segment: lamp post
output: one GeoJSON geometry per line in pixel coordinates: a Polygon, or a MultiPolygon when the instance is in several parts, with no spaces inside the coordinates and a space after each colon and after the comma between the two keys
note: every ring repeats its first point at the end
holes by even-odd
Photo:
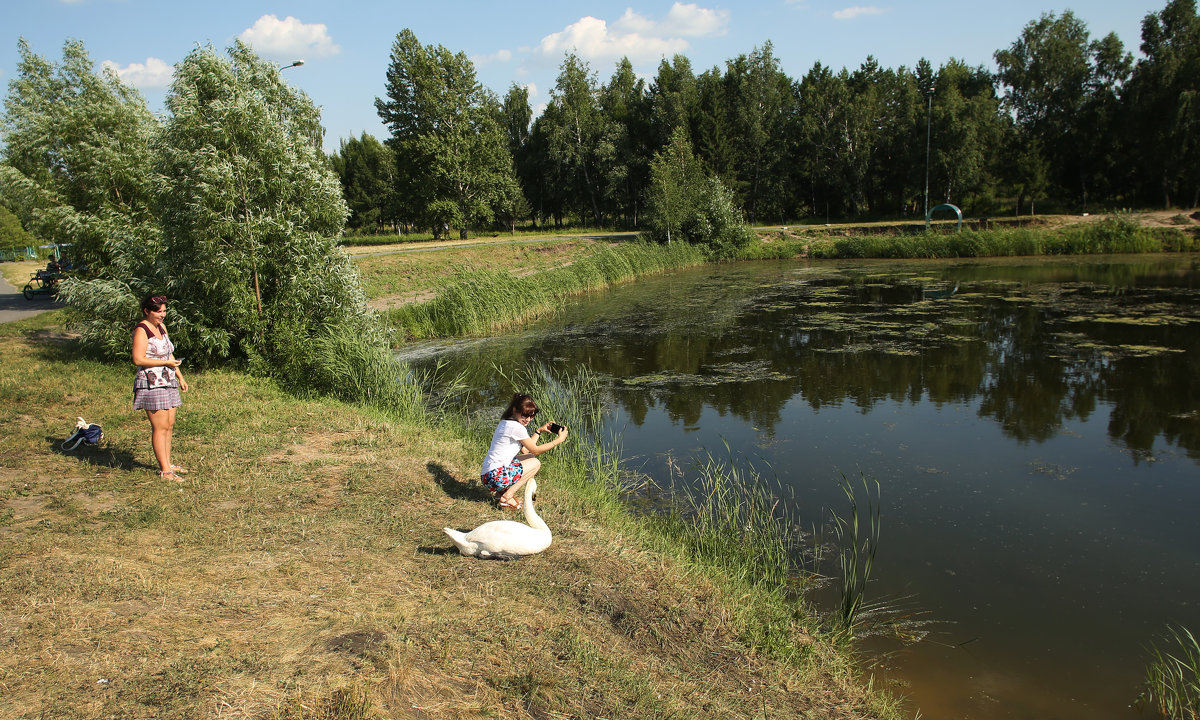
{"type": "Polygon", "coordinates": [[[927,227],[929,220],[929,207],[928,203],[929,187],[930,144],[931,126],[931,108],[933,92],[931,88],[927,96],[928,101],[927,110],[927,134],[926,157],[924,204],[924,210],[927,227]]]}
{"type": "Polygon", "coordinates": [[[305,64],[305,60],[301,59],[297,60],[290,64],[279,68],[280,71],[292,68],[301,66],[305,64]]]}

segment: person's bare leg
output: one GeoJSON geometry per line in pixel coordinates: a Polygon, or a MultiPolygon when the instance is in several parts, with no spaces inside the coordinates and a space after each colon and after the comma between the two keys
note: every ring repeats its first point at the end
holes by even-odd
{"type": "Polygon", "coordinates": [[[525,454],[515,458],[520,461],[522,466],[522,475],[520,479],[508,487],[497,501],[503,506],[512,506],[516,504],[515,497],[516,493],[536,474],[541,465],[540,461],[534,456],[530,454],[525,454]]]}
{"type": "Polygon", "coordinates": [[[154,454],[160,465],[160,475],[165,478],[176,479],[171,470],[170,456],[174,409],[164,410],[146,411],[152,427],[151,443],[154,454]]]}
{"type": "MultiPolygon", "coordinates": [[[[168,418],[168,425],[166,440],[166,454],[169,463],[172,451],[173,429],[176,420],[177,408],[170,408],[165,412],[169,413],[168,418]]],[[[188,470],[174,464],[169,464],[169,470],[175,473],[187,473],[188,470]]]]}

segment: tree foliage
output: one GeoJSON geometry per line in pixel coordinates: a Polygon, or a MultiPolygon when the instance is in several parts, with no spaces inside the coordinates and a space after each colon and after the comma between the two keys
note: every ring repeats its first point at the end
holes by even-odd
{"type": "Polygon", "coordinates": [[[452,53],[443,46],[422,46],[411,30],[403,29],[394,40],[386,76],[386,99],[375,99],[377,112],[392,134],[389,142],[397,161],[397,179],[395,187],[403,219],[434,228],[436,235],[445,224],[461,227],[489,224],[497,214],[497,207],[511,207],[517,187],[508,142],[501,124],[502,113],[498,99],[477,82],[473,65],[463,52],[452,53]]]}
{"type": "Polygon", "coordinates": [[[92,61],[82,43],[71,40],[64,45],[62,62],[52,63],[35,54],[23,39],[17,44],[21,59],[5,100],[3,126],[5,141],[0,169],[0,192],[28,228],[42,238],[72,245],[72,259],[100,271],[123,275],[144,275],[161,247],[161,238],[151,205],[155,183],[152,145],[160,126],[136,91],[122,84],[113,72],[94,73],[92,61]]]}
{"type": "Polygon", "coordinates": [[[210,48],[197,48],[176,66],[164,121],[153,120],[139,97],[108,71],[98,76],[81,44],[68,42],[58,67],[36,56],[22,43],[23,62],[6,101],[5,126],[11,131],[2,172],[6,193],[15,186],[22,210],[56,239],[73,241],[72,258],[87,265],[87,273],[63,282],[60,289],[87,344],[112,357],[127,356],[129,334],[142,296],[154,292],[169,296],[173,337],[194,363],[225,359],[247,361],[251,369],[288,379],[311,378],[314,347],[341,333],[359,333],[369,345],[364,298],[352,265],[336,244],[347,214],[339,184],[319,148],[323,133],[317,109],[306,96],[282,83],[277,69],[239,42],[225,57],[210,48]]]}
{"type": "MultiPolygon", "coordinates": [[[[816,63],[798,80],[786,76],[770,42],[697,74],[686,55],[663,58],[649,82],[638,78],[628,58],[620,58],[604,84],[578,52],[565,53],[549,105],[534,119],[527,89],[511,87],[497,115],[519,190],[509,185],[512,175],[495,184],[490,203],[495,222],[511,228],[524,216],[535,225],[567,222],[638,229],[648,227],[647,203],[664,197],[651,181],[650,166],[682,130],[703,173],[718,178],[742,214],[755,223],[784,223],[805,218],[911,217],[940,202],[953,202],[972,214],[1084,211],[1154,202],[1200,204],[1200,30],[1195,0],[1169,0],[1162,11],[1148,15],[1142,26],[1142,59],[1136,63],[1116,34],[1094,38],[1081,18],[1069,11],[1044,14],[1024,26],[1015,41],[995,52],[996,72],[953,58],[936,67],[922,57],[911,67],[886,68],[870,55],[858,68],[840,70],[816,63]]],[[[437,204],[426,197],[438,185],[439,159],[398,143],[428,118],[438,118],[477,94],[465,60],[440,48],[422,48],[410,34],[401,33],[388,78],[390,103],[381,101],[381,116],[394,123],[392,144],[403,172],[392,190],[414,217],[432,207],[434,216],[459,217],[464,213],[447,192],[437,204]],[[423,107],[419,87],[439,89],[423,107]]]]}
{"type": "Polygon", "coordinates": [[[728,256],[751,240],[751,234],[731,193],[719,179],[708,174],[695,156],[684,128],[677,126],[667,147],[657,154],[651,164],[649,202],[646,218],[648,228],[646,235],[650,240],[662,243],[682,242],[705,246],[709,253],[717,257],[728,256]]]}
{"type": "Polygon", "coordinates": [[[367,230],[382,234],[386,225],[395,219],[395,197],[394,192],[396,165],[395,157],[391,149],[372,136],[364,132],[360,137],[341,140],[338,151],[330,157],[330,161],[341,182],[344,198],[350,212],[348,227],[358,230],[367,230]]]}
{"type": "Polygon", "coordinates": [[[12,250],[24,248],[35,244],[35,238],[26,231],[17,217],[4,206],[0,204],[0,250],[12,250]]]}
{"type": "Polygon", "coordinates": [[[176,307],[187,318],[190,342],[212,356],[246,357],[256,363],[298,370],[304,363],[309,341],[329,327],[359,320],[365,304],[355,271],[336,244],[348,214],[339,183],[319,149],[322,133],[318,110],[306,96],[283,83],[275,66],[262,60],[240,41],[224,57],[211,48],[197,48],[178,64],[167,102],[170,115],[157,146],[157,169],[163,179],[155,202],[168,245],[160,263],[176,307]]]}

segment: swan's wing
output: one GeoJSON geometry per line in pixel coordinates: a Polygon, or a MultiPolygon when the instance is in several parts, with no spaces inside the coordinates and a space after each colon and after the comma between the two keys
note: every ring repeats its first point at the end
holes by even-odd
{"type": "Polygon", "coordinates": [[[523,523],[507,520],[499,520],[486,523],[467,533],[466,537],[473,541],[478,542],[488,538],[501,538],[520,537],[523,532],[528,532],[532,529],[523,523]]]}
{"type": "Polygon", "coordinates": [[[548,533],[514,521],[495,521],[484,524],[467,534],[467,539],[474,543],[482,550],[486,550],[493,555],[504,553],[515,556],[539,552],[549,544],[546,537],[548,533]]]}

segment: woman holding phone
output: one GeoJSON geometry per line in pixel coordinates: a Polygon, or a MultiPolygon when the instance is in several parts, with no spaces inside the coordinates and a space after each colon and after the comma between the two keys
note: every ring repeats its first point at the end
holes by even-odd
{"type": "Polygon", "coordinates": [[[171,463],[172,434],[176,416],[176,408],[181,405],[181,392],[188,391],[188,384],[179,370],[181,362],[173,356],[174,347],[168,335],[164,322],[167,311],[167,297],[154,294],[144,299],[141,306],[144,318],[132,331],[132,359],[137,368],[134,387],[134,410],[144,409],[152,427],[151,443],[155,458],[160,464],[160,478],[182,482],[179,475],[189,471],[171,463]]]}
{"type": "Polygon", "coordinates": [[[519,393],[514,395],[494,433],[490,446],[481,469],[481,482],[494,494],[501,509],[518,510],[522,505],[515,495],[527,481],[536,474],[541,464],[537,456],[560,444],[567,438],[568,429],[549,421],[538,428],[532,438],[527,427],[540,410],[529,395],[519,393]],[[541,432],[555,432],[555,437],[545,444],[537,444],[541,432]]]}

